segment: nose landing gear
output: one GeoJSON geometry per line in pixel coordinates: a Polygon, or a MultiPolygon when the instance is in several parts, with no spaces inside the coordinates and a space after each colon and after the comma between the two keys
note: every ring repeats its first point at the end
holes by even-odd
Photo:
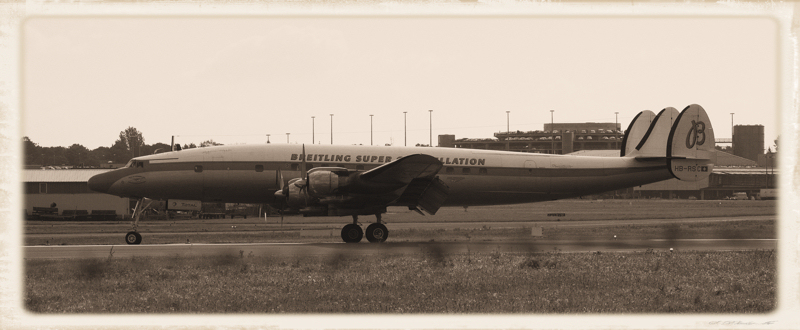
{"type": "Polygon", "coordinates": [[[142,236],[137,232],[135,231],[131,231],[126,234],[125,239],[126,243],[129,244],[140,244],[142,240],[142,236]]]}
{"type": "Polygon", "coordinates": [[[142,236],[137,231],[138,227],[138,223],[142,212],[152,203],[152,199],[146,206],[143,203],[145,198],[137,199],[137,202],[133,212],[133,217],[132,230],[126,234],[125,239],[126,243],[130,245],[136,245],[140,244],[142,240],[142,236]]]}

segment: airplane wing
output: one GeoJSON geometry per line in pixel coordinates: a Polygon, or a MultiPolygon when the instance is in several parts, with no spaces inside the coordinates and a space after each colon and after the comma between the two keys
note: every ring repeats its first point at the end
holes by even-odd
{"type": "Polygon", "coordinates": [[[422,154],[414,154],[400,158],[365,172],[352,171],[345,168],[331,167],[314,168],[307,173],[306,180],[300,180],[294,184],[289,184],[287,188],[277,192],[278,196],[287,201],[287,206],[307,213],[314,211],[310,208],[315,201],[325,209],[315,210],[330,215],[361,214],[373,214],[389,205],[402,205],[415,208],[418,206],[432,214],[442,205],[448,194],[448,187],[435,177],[443,165],[437,158],[422,154]]]}
{"type": "Polygon", "coordinates": [[[404,156],[393,162],[381,166],[361,174],[360,179],[371,184],[388,187],[402,185],[403,191],[395,201],[393,205],[407,206],[411,209],[421,213],[418,207],[430,214],[435,214],[446,199],[450,189],[444,183],[435,176],[443,166],[442,162],[432,156],[421,154],[404,156]]]}
{"type": "Polygon", "coordinates": [[[437,173],[443,166],[442,162],[430,155],[418,154],[401,157],[394,161],[365,172],[360,175],[361,179],[377,184],[384,184],[395,185],[399,184],[406,185],[410,183],[413,179],[431,177],[437,173]]]}

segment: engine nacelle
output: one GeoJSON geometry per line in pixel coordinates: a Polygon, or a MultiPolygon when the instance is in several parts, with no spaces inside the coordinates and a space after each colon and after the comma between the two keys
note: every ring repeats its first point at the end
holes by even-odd
{"type": "Polygon", "coordinates": [[[299,210],[307,209],[311,207],[322,206],[319,202],[322,199],[333,197],[337,195],[339,187],[347,185],[350,174],[346,168],[331,167],[329,168],[316,168],[307,172],[307,180],[296,178],[289,181],[287,186],[280,193],[286,200],[286,204],[290,209],[299,210]]]}
{"type": "Polygon", "coordinates": [[[309,199],[306,193],[306,181],[298,178],[289,181],[288,185],[285,188],[285,192],[286,204],[290,209],[297,210],[307,207],[309,203],[309,199]]]}
{"type": "Polygon", "coordinates": [[[308,172],[308,192],[309,196],[320,199],[337,194],[340,187],[348,184],[349,172],[344,168],[332,167],[334,168],[315,168],[308,172]]]}

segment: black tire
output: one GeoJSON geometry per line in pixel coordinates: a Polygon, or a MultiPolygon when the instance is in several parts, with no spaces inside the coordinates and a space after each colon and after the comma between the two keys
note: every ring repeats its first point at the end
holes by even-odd
{"type": "Polygon", "coordinates": [[[359,225],[353,224],[349,224],[344,226],[341,232],[341,236],[344,242],[349,243],[356,243],[360,242],[363,237],[363,231],[359,225]]]}
{"type": "Polygon", "coordinates": [[[132,245],[136,245],[140,244],[142,240],[142,236],[137,232],[128,232],[125,237],[125,240],[127,244],[132,245]]]}
{"type": "Polygon", "coordinates": [[[367,227],[365,234],[368,241],[372,243],[378,243],[385,242],[388,237],[388,230],[385,225],[377,223],[373,223],[367,227]]]}

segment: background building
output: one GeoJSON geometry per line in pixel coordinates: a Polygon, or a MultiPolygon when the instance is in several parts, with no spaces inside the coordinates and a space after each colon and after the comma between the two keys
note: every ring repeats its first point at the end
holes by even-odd
{"type": "MultiPolygon", "coordinates": [[[[603,198],[679,198],[720,199],[729,198],[738,193],[746,193],[748,197],[760,198],[765,189],[773,191],[776,187],[777,177],[776,164],[777,154],[770,151],[764,154],[764,127],[760,125],[736,125],[733,138],[717,138],[720,143],[732,143],[733,154],[717,150],[717,161],[714,169],[709,178],[696,182],[687,182],[673,179],[603,194],[603,198]]],[[[619,156],[619,150],[624,136],[619,123],[548,123],[543,125],[543,130],[502,132],[494,133],[494,138],[464,138],[456,139],[454,135],[439,135],[439,147],[448,147],[513,151],[520,152],[566,154],[594,156],[619,156]]]]}
{"type": "MultiPolygon", "coordinates": [[[[495,138],[474,139],[470,138],[456,139],[452,146],[458,148],[501,150],[523,152],[556,154],[565,154],[583,150],[602,150],[619,149],[624,134],[620,129],[620,124],[616,123],[555,123],[551,124],[544,124],[543,130],[502,132],[494,133],[495,138]]],[[[441,135],[439,147],[446,147],[441,142],[441,135]]]]}
{"type": "Polygon", "coordinates": [[[50,208],[52,204],[56,204],[58,215],[63,215],[65,211],[86,211],[89,215],[93,211],[114,211],[118,216],[129,215],[129,199],[92,191],[88,187],[88,179],[94,175],[107,172],[107,169],[64,169],[44,170],[23,170],[25,210],[25,215],[33,215],[33,207],[42,208],[50,208]]]}
{"type": "Polygon", "coordinates": [[[736,125],[733,129],[733,151],[734,155],[749,159],[754,161],[758,161],[759,156],[764,155],[764,125],[736,125]]]}

